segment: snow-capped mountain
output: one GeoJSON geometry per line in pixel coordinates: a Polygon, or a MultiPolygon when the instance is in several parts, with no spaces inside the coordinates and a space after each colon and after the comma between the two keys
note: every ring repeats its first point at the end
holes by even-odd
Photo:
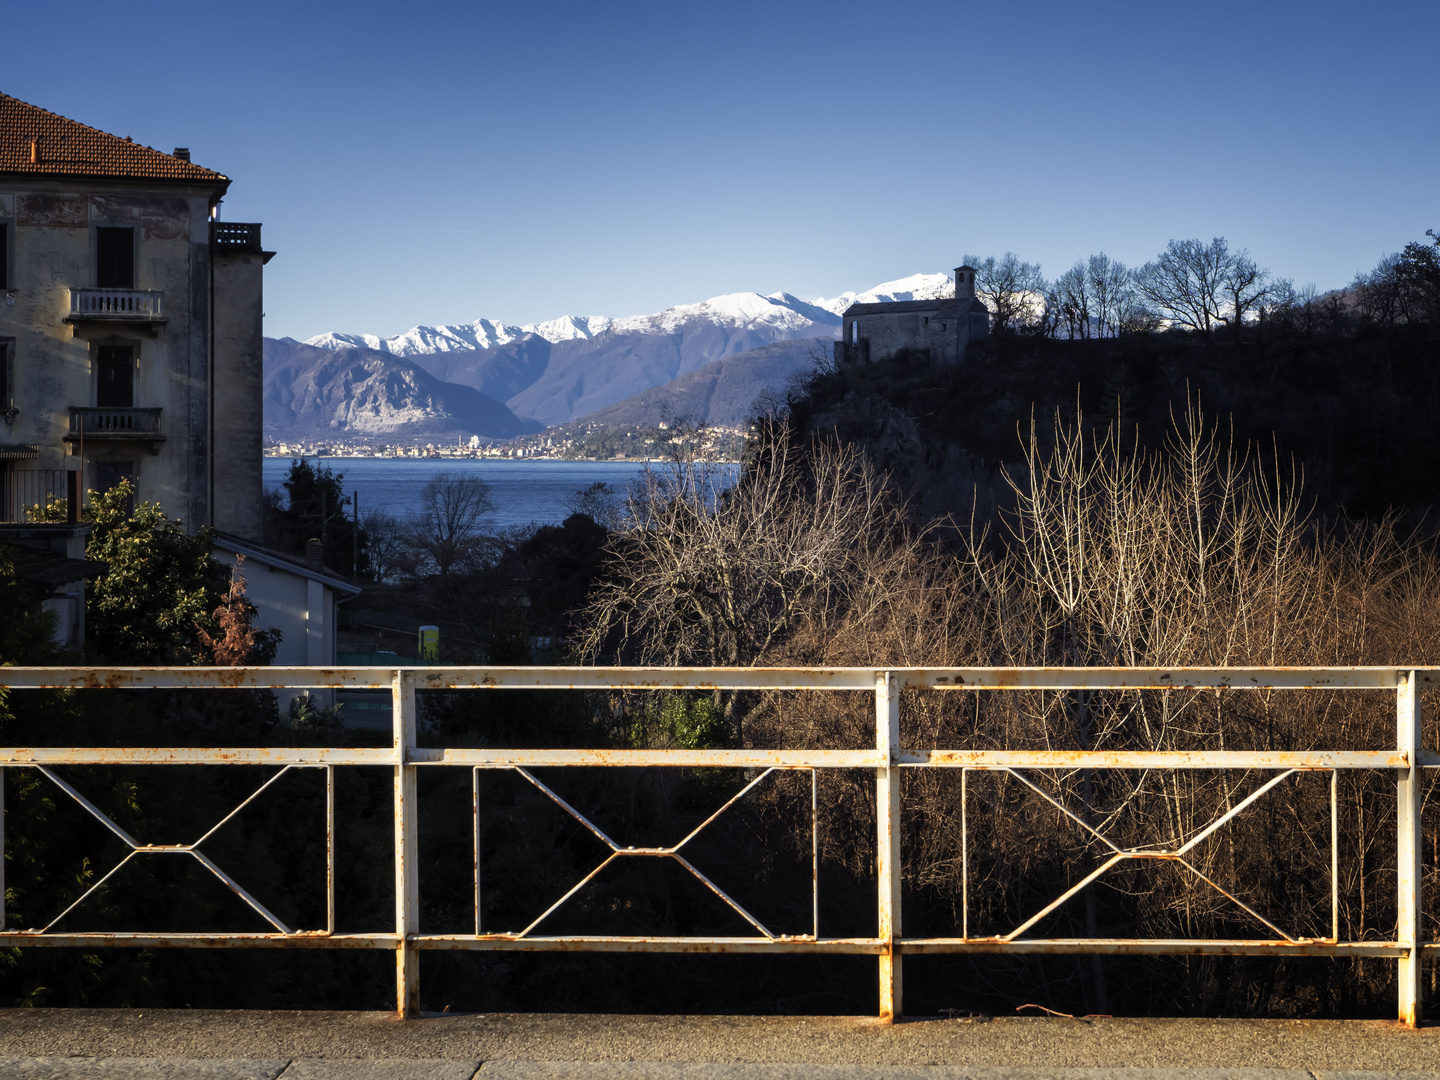
{"type": "Polygon", "coordinates": [[[469,324],[415,327],[404,333],[387,338],[369,334],[325,333],[307,340],[303,344],[322,348],[335,349],[356,347],[406,356],[491,348],[511,342],[527,335],[537,335],[551,342],[590,338],[610,327],[612,320],[604,316],[566,316],[540,323],[517,326],[481,319],[469,324]]]}
{"type": "Polygon", "coordinates": [[[459,414],[476,417],[474,433],[508,438],[515,424],[561,425],[689,375],[710,364],[784,342],[796,343],[789,351],[762,353],[735,367],[745,375],[713,382],[717,392],[733,393],[764,380],[762,368],[774,367],[773,389],[781,389],[798,362],[827,351],[842,323],[840,315],[851,303],[936,298],[950,295],[954,285],[946,274],[919,274],[830,299],[806,301],[788,293],[732,293],[638,317],[567,316],[535,324],[513,325],[482,319],[466,324],[415,327],[394,337],[343,333],[320,334],[303,343],[288,339],[268,342],[266,419],[277,431],[295,426],[319,409],[333,427],[359,432],[365,424],[382,423],[390,431],[411,409],[432,424],[459,424],[459,414]],[[490,415],[466,397],[443,390],[448,385],[502,404],[507,413],[490,415]],[[281,384],[309,377],[305,407],[298,409],[281,384]],[[434,389],[414,383],[413,366],[439,382],[434,389]],[[324,356],[346,353],[345,365],[325,363],[324,356]],[[360,396],[360,381],[371,387],[360,396]]]}
{"type": "Polygon", "coordinates": [[[916,274],[905,278],[883,283],[861,293],[846,292],[833,299],[820,298],[814,301],[814,305],[840,316],[852,303],[874,303],[948,298],[954,295],[954,281],[951,275],[938,273],[934,274],[916,274]]]}
{"type": "Polygon", "coordinates": [[[938,298],[950,295],[954,284],[948,274],[919,274],[881,284],[862,292],[846,292],[833,299],[821,298],[808,302],[786,292],[763,295],[753,292],[732,293],[646,315],[613,318],[605,316],[565,316],[540,323],[517,325],[479,319],[472,323],[418,327],[391,337],[363,334],[328,332],[305,340],[306,345],[331,349],[357,347],[404,356],[491,349],[532,334],[552,343],[592,339],[604,333],[672,333],[680,326],[697,321],[775,332],[777,341],[796,336],[811,336],[815,324],[839,326],[839,316],[850,304],[938,298]]]}

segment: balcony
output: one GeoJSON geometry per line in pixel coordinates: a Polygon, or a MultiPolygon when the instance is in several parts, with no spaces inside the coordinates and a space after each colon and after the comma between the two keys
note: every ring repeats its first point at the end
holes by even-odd
{"type": "Polygon", "coordinates": [[[68,510],[70,499],[70,476],[78,475],[55,469],[7,469],[0,472],[0,524],[33,523],[78,520],[70,517],[68,510]]]}
{"type": "Polygon", "coordinates": [[[151,444],[152,450],[166,439],[161,432],[161,408],[113,407],[83,407],[71,406],[69,410],[70,422],[69,433],[64,436],[64,440],[71,443],[96,442],[143,442],[151,444]]]}
{"type": "Polygon", "coordinates": [[[73,325],[86,324],[122,324],[143,326],[153,334],[158,328],[166,323],[162,307],[163,293],[159,290],[103,288],[71,288],[71,311],[64,321],[73,325]]]}
{"type": "Polygon", "coordinates": [[[261,233],[261,223],[222,222],[216,221],[211,223],[211,243],[217,253],[236,254],[262,254],[261,233]]]}

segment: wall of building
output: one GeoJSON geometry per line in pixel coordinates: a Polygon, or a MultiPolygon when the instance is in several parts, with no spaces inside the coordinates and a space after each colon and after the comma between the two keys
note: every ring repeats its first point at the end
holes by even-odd
{"type": "Polygon", "coordinates": [[[263,254],[224,254],[214,256],[214,380],[215,394],[213,454],[213,511],[215,528],[259,542],[262,532],[263,466],[263,254]]]}
{"type": "Polygon", "coordinates": [[[846,317],[842,324],[842,340],[837,345],[835,356],[851,363],[863,363],[890,359],[904,349],[928,352],[931,364],[937,366],[952,365],[961,362],[970,341],[988,335],[989,316],[983,307],[957,315],[953,301],[929,311],[876,312],[846,317]]]}
{"type": "Polygon", "coordinates": [[[0,310],[0,337],[15,339],[13,399],[18,411],[0,430],[0,443],[39,445],[39,458],[13,463],[16,470],[81,470],[87,491],[100,487],[102,466],[126,462],[133,470],[139,500],[159,503],[165,512],[195,529],[212,522],[228,532],[258,539],[262,504],[263,372],[263,255],[228,252],[212,262],[209,218],[213,189],[26,178],[0,182],[0,222],[7,226],[9,277],[0,310]],[[161,293],[163,326],[113,320],[69,324],[72,290],[96,287],[95,229],[109,225],[135,229],[135,289],[161,293]],[[133,407],[161,409],[161,442],[88,438],[83,446],[69,441],[70,407],[97,406],[97,350],[106,345],[127,345],[135,351],[133,407]]]}
{"type": "Polygon", "coordinates": [[[41,456],[23,467],[41,469],[84,469],[86,489],[97,486],[97,462],[132,461],[140,500],[160,502],[166,513],[196,527],[209,519],[208,489],[195,481],[207,472],[208,436],[207,311],[197,306],[195,246],[208,247],[209,192],[151,193],[120,185],[27,181],[0,190],[0,214],[13,231],[9,287],[0,314],[0,335],[15,338],[14,399],[19,413],[0,435],[4,442],[39,444],[41,456]],[[141,326],[113,323],[67,324],[71,289],[95,286],[94,229],[100,226],[127,226],[136,229],[135,288],[161,291],[165,323],[153,335],[141,326]],[[134,406],[160,408],[164,443],[89,441],[83,447],[64,441],[70,429],[69,407],[96,405],[96,352],[105,343],[135,347],[134,406]]]}

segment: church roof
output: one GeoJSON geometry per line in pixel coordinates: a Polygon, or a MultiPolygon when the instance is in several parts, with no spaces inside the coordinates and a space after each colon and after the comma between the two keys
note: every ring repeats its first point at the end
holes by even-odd
{"type": "MultiPolygon", "coordinates": [[[[948,317],[956,317],[962,313],[958,305],[963,302],[952,297],[927,300],[897,301],[859,304],[853,304],[843,312],[843,316],[848,317],[877,314],[932,313],[948,317]]],[[[982,302],[974,299],[963,301],[966,305],[966,312],[985,308],[982,302]]]]}
{"type": "Polygon", "coordinates": [[[182,159],[93,128],[0,93],[0,174],[106,179],[131,179],[188,182],[228,185],[230,178],[182,159]]]}
{"type": "Polygon", "coordinates": [[[948,305],[953,306],[955,302],[954,297],[925,300],[899,301],[853,304],[845,310],[844,316],[852,316],[870,314],[895,314],[915,312],[934,312],[948,305]]]}

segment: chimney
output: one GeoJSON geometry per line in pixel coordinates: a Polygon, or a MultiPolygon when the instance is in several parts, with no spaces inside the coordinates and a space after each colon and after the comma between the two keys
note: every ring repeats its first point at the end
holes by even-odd
{"type": "Polygon", "coordinates": [[[954,269],[955,281],[955,296],[956,300],[975,299],[975,268],[965,265],[954,269]]]}
{"type": "Polygon", "coordinates": [[[191,161],[190,151],[188,147],[176,147],[173,152],[172,156],[182,161],[189,162],[191,161]]]}
{"type": "Polygon", "coordinates": [[[312,538],[306,541],[305,550],[305,557],[307,565],[313,571],[324,571],[323,559],[324,553],[322,540],[316,538],[312,538]]]}
{"type": "Polygon", "coordinates": [[[37,145],[38,141],[36,138],[32,138],[30,142],[30,163],[34,164],[38,163],[38,156],[37,145]]]}

